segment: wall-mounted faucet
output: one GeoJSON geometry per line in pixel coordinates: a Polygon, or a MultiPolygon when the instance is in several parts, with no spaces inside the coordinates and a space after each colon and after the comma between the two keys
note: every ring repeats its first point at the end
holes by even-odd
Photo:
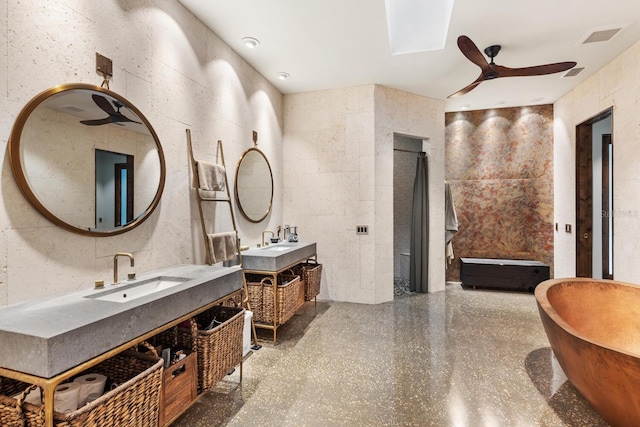
{"type": "Polygon", "coordinates": [[[118,262],[117,258],[120,256],[125,256],[129,258],[130,260],[130,266],[133,267],[134,265],[134,257],[132,253],[123,252],[119,252],[114,255],[114,273],[113,284],[118,284],[118,262]]]}
{"type": "Polygon", "coordinates": [[[269,230],[266,230],[262,232],[262,242],[261,242],[263,246],[265,246],[269,244],[269,242],[265,242],[265,235],[266,233],[270,233],[272,237],[275,237],[275,233],[274,232],[269,230]]]}

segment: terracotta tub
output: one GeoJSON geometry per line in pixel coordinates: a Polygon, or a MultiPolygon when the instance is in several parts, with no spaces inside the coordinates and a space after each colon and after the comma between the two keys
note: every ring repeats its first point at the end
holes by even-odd
{"type": "Polygon", "coordinates": [[[640,286],[608,280],[572,278],[549,280],[541,283],[534,291],[541,319],[552,349],[559,363],[570,381],[576,388],[612,426],[640,426],[640,286]]]}

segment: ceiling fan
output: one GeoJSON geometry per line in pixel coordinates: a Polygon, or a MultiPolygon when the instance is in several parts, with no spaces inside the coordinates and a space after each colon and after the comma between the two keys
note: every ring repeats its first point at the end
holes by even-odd
{"type": "Polygon", "coordinates": [[[96,94],[92,94],[92,99],[98,107],[108,114],[108,117],[102,119],[88,120],[81,120],[80,123],[90,126],[95,126],[113,123],[131,122],[133,123],[142,124],[141,123],[128,118],[120,112],[120,108],[124,106],[117,101],[113,100],[113,105],[104,97],[96,94]],[[115,105],[116,109],[113,109],[115,105]]]}
{"type": "Polygon", "coordinates": [[[458,37],[457,43],[459,48],[466,58],[481,68],[481,74],[476,80],[467,86],[451,95],[447,96],[450,98],[463,95],[471,91],[483,81],[504,77],[527,76],[534,76],[552,74],[569,70],[575,66],[577,62],[564,62],[535,66],[519,68],[511,68],[495,64],[494,59],[501,49],[501,45],[493,45],[484,49],[484,53],[491,59],[489,63],[478,48],[469,37],[462,35],[458,37]]]}

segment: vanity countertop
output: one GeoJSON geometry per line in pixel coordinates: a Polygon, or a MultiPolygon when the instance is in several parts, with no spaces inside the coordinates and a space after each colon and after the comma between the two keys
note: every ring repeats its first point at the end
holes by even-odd
{"type": "Polygon", "coordinates": [[[92,288],[59,296],[36,299],[0,308],[0,366],[6,368],[46,378],[50,378],[142,335],[205,305],[242,288],[242,270],[239,266],[228,267],[193,265],[178,265],[146,272],[133,281],[123,281],[118,285],[105,285],[104,289],[97,290],[92,288]],[[159,277],[180,279],[180,283],[153,293],[118,302],[95,298],[117,290],[123,292],[146,280],[159,277]]]}
{"type": "Polygon", "coordinates": [[[242,252],[243,265],[244,269],[248,270],[268,272],[277,272],[316,255],[316,242],[281,242],[280,243],[268,245],[260,248],[255,248],[242,252]]]}

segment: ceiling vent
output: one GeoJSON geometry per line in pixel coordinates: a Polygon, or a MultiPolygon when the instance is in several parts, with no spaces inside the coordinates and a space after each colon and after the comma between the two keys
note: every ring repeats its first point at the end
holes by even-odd
{"type": "Polygon", "coordinates": [[[566,72],[562,77],[564,78],[569,77],[574,77],[578,75],[584,71],[585,69],[585,67],[575,67],[566,72]]]}
{"type": "Polygon", "coordinates": [[[601,27],[590,29],[579,41],[578,45],[583,44],[589,44],[594,43],[605,42],[610,40],[619,33],[620,33],[623,28],[628,25],[612,25],[614,26],[601,27]]]}

